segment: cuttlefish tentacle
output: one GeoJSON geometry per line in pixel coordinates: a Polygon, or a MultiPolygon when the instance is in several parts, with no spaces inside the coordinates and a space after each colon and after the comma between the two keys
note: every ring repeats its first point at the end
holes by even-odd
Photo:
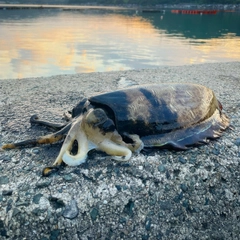
{"type": "MultiPolygon", "coordinates": [[[[67,165],[71,166],[75,166],[80,165],[80,164],[85,162],[87,157],[87,154],[90,149],[89,150],[88,140],[84,132],[82,131],[79,133],[78,133],[74,140],[76,140],[78,143],[78,151],[76,155],[72,155],[70,152],[71,148],[70,149],[70,144],[69,146],[66,150],[62,157],[62,159],[67,165]]],[[[73,141],[72,140],[71,143],[71,147],[73,143],[73,141]]],[[[64,153],[64,148],[63,151],[64,153]]]]}
{"type": "Polygon", "coordinates": [[[105,139],[98,145],[99,149],[112,156],[111,158],[118,161],[127,161],[131,158],[132,154],[132,151],[128,148],[125,146],[117,144],[114,142],[108,139],[105,139]]]}
{"type": "Polygon", "coordinates": [[[119,161],[126,161],[130,159],[133,151],[137,151],[143,149],[143,144],[138,135],[127,135],[131,139],[133,143],[125,143],[122,138],[120,134],[116,131],[115,125],[113,121],[107,117],[106,113],[101,109],[90,109],[83,117],[74,122],[65,140],[58,156],[53,165],[53,166],[57,166],[64,162],[70,166],[76,166],[86,161],[87,154],[91,149],[96,148],[112,156],[112,159],[119,161]],[[72,147],[75,140],[78,142],[78,151],[76,155],[71,154],[72,147]]]}
{"type": "Polygon", "coordinates": [[[59,169],[59,167],[62,163],[63,162],[70,166],[75,166],[85,162],[87,156],[88,148],[88,141],[85,134],[81,129],[81,123],[82,119],[80,116],[72,125],[64,141],[58,156],[52,166],[44,168],[42,174],[44,176],[48,176],[59,169]],[[73,144],[75,140],[78,141],[78,152],[76,155],[72,155],[71,152],[73,144]]]}
{"type": "Polygon", "coordinates": [[[65,127],[68,123],[60,124],[62,123],[56,123],[44,120],[40,120],[38,116],[36,114],[32,116],[31,115],[30,122],[32,124],[36,124],[49,127],[54,129],[59,130],[65,127]]]}
{"type": "Polygon", "coordinates": [[[137,151],[138,149],[142,149],[143,145],[138,135],[129,135],[128,137],[132,139],[133,143],[125,143],[120,135],[117,131],[114,122],[108,118],[104,110],[100,109],[94,109],[89,111],[83,120],[82,125],[83,123],[83,128],[86,134],[88,139],[96,145],[98,149],[112,156],[113,159],[120,161],[125,161],[129,160],[133,152],[137,151]]]}
{"type": "Polygon", "coordinates": [[[65,126],[65,127],[58,131],[52,134],[47,134],[49,135],[39,137],[34,139],[31,139],[15,143],[11,143],[3,145],[2,148],[3,149],[11,149],[25,147],[32,147],[43,144],[51,144],[57,142],[61,140],[65,137],[67,132],[68,132],[71,127],[72,123],[70,123],[65,126]]]}
{"type": "Polygon", "coordinates": [[[139,135],[135,134],[129,134],[125,132],[126,133],[123,133],[124,136],[129,138],[131,139],[133,143],[126,143],[124,142],[129,149],[133,152],[138,153],[144,148],[144,144],[140,138],[139,135]]]}

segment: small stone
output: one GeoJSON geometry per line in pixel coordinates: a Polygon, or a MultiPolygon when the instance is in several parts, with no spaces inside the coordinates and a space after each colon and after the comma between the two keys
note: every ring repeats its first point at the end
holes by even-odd
{"type": "Polygon", "coordinates": [[[49,201],[52,207],[56,209],[61,208],[62,208],[66,205],[65,204],[62,199],[61,199],[54,197],[49,197],[49,201]]]}
{"type": "Polygon", "coordinates": [[[213,154],[218,156],[220,153],[219,149],[215,148],[215,150],[214,148],[212,152],[213,154]]]}
{"type": "Polygon", "coordinates": [[[32,210],[32,214],[34,214],[36,216],[40,216],[41,214],[41,209],[37,208],[36,208],[32,210]]]}
{"type": "Polygon", "coordinates": [[[171,178],[171,176],[168,170],[166,172],[166,178],[169,179],[171,178]]]}
{"type": "Polygon", "coordinates": [[[13,192],[13,190],[3,190],[2,193],[3,196],[11,196],[13,192]]]}
{"type": "Polygon", "coordinates": [[[191,157],[189,161],[190,164],[196,164],[197,158],[195,157],[191,157]]]}
{"type": "Polygon", "coordinates": [[[182,204],[183,207],[185,208],[189,208],[190,204],[188,199],[185,199],[182,204]]]}
{"type": "Polygon", "coordinates": [[[237,138],[234,143],[236,146],[240,146],[240,138],[237,138]]]}
{"type": "Polygon", "coordinates": [[[49,186],[51,183],[50,179],[49,181],[44,181],[36,183],[36,187],[40,188],[44,188],[49,186]]]}
{"type": "Polygon", "coordinates": [[[15,204],[15,206],[29,206],[30,202],[29,204],[29,201],[17,201],[15,204]]]}
{"type": "Polygon", "coordinates": [[[151,218],[147,217],[145,223],[145,227],[147,231],[150,231],[151,227],[151,218]]]}
{"type": "Polygon", "coordinates": [[[232,148],[232,144],[233,145],[231,141],[227,139],[225,139],[225,142],[226,146],[230,148],[231,146],[232,148]]]}
{"type": "Polygon", "coordinates": [[[173,172],[174,176],[177,177],[178,177],[181,171],[180,169],[174,169],[173,172]]]}
{"type": "Polygon", "coordinates": [[[16,216],[18,214],[22,212],[17,208],[14,208],[12,214],[12,216],[16,216]]]}
{"type": "Polygon", "coordinates": [[[158,171],[163,173],[164,172],[166,171],[166,168],[164,164],[160,164],[158,167],[158,171]]]}
{"type": "Polygon", "coordinates": [[[118,191],[122,191],[120,190],[122,189],[120,185],[115,185],[115,186],[118,191]]]}
{"type": "Polygon", "coordinates": [[[115,170],[113,170],[117,176],[120,176],[120,170],[117,166],[116,168],[113,169],[115,170]]]}
{"type": "Polygon", "coordinates": [[[17,164],[21,161],[18,159],[12,158],[12,162],[15,164],[17,164]]]}
{"type": "Polygon", "coordinates": [[[127,222],[127,219],[124,217],[120,217],[119,222],[119,223],[123,224],[127,222]]]}
{"type": "Polygon", "coordinates": [[[63,177],[65,181],[70,182],[74,179],[73,178],[71,174],[68,174],[63,177]]]}
{"type": "Polygon", "coordinates": [[[94,175],[96,179],[100,176],[102,175],[102,171],[101,170],[97,172],[94,174],[94,175]]]}
{"type": "Polygon", "coordinates": [[[4,176],[0,176],[0,185],[6,184],[9,183],[9,179],[6,175],[4,176]]]}
{"type": "Polygon", "coordinates": [[[172,203],[171,205],[170,201],[160,201],[160,208],[163,210],[171,210],[172,208],[172,203]]]}
{"type": "Polygon", "coordinates": [[[7,237],[8,237],[7,234],[7,232],[5,228],[4,223],[1,219],[0,222],[0,236],[7,237]]]}
{"type": "Polygon", "coordinates": [[[94,221],[96,220],[99,213],[98,209],[94,207],[91,211],[90,214],[90,216],[93,222],[94,221]]]}
{"type": "Polygon", "coordinates": [[[122,163],[120,162],[119,166],[120,165],[122,167],[126,167],[127,168],[132,166],[132,164],[130,163],[124,163],[126,162],[122,163]]]}
{"type": "Polygon", "coordinates": [[[39,154],[40,152],[40,150],[38,149],[34,149],[31,151],[35,154],[39,154]]]}
{"type": "Polygon", "coordinates": [[[57,190],[59,191],[57,192],[62,193],[63,191],[63,189],[61,188],[57,190]]]}
{"type": "Polygon", "coordinates": [[[57,240],[59,236],[60,232],[60,230],[58,229],[51,231],[50,238],[48,239],[53,240],[57,240]]]}
{"type": "Polygon", "coordinates": [[[164,188],[165,191],[168,192],[171,190],[171,186],[168,184],[166,184],[164,188]]]}
{"type": "Polygon", "coordinates": [[[187,161],[185,158],[181,157],[178,158],[178,159],[180,163],[185,164],[187,161]]]}
{"type": "Polygon", "coordinates": [[[5,161],[11,161],[11,157],[8,155],[4,155],[0,157],[0,160],[5,161]]]}
{"type": "Polygon", "coordinates": [[[183,184],[180,185],[181,190],[184,192],[186,192],[188,189],[187,185],[183,183],[183,184]]]}
{"type": "Polygon", "coordinates": [[[175,217],[177,217],[181,215],[182,215],[183,211],[180,209],[175,211],[173,212],[175,213],[173,213],[175,217]]]}
{"type": "Polygon", "coordinates": [[[142,236],[142,240],[148,240],[149,239],[149,235],[147,234],[143,235],[142,236]]]}
{"type": "Polygon", "coordinates": [[[7,203],[6,212],[9,212],[12,208],[13,201],[11,198],[7,203]]]}
{"type": "Polygon", "coordinates": [[[69,219],[73,219],[76,218],[79,212],[76,200],[72,199],[74,200],[71,200],[69,204],[67,205],[66,206],[65,210],[64,210],[62,215],[64,215],[62,216],[69,219]]]}
{"type": "Polygon", "coordinates": [[[39,204],[40,198],[44,195],[40,193],[38,194],[36,194],[33,198],[33,203],[38,204],[39,204]]]}
{"type": "Polygon", "coordinates": [[[134,215],[133,214],[134,205],[134,201],[132,201],[131,198],[125,206],[123,212],[124,210],[124,213],[128,214],[130,216],[134,215]]]}
{"type": "Polygon", "coordinates": [[[173,200],[175,201],[173,202],[179,203],[183,198],[183,192],[181,192],[181,193],[175,196],[173,200]]]}

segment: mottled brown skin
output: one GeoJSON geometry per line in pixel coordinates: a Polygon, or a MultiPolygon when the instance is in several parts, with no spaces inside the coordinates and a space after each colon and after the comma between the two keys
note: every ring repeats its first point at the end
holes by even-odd
{"type": "MultiPolygon", "coordinates": [[[[129,160],[133,152],[139,152],[143,147],[169,147],[179,149],[186,149],[191,145],[207,142],[210,138],[216,138],[220,136],[222,131],[229,126],[229,118],[222,112],[221,105],[216,98],[212,90],[200,85],[194,84],[172,84],[149,85],[143,85],[108,93],[97,95],[80,102],[72,111],[72,120],[64,126],[62,125],[38,120],[35,116],[31,118],[32,122],[60,129],[58,132],[49,135],[26,141],[14,144],[7,144],[2,147],[3,149],[20,147],[30,145],[53,143],[65,138],[62,148],[53,166],[59,166],[63,161],[70,166],[75,166],[83,163],[86,159],[88,151],[94,148],[101,150],[112,156],[113,159],[120,161],[125,161],[129,160]],[[76,155],[71,154],[72,145],[76,139],[78,142],[78,151],[76,155]]],[[[44,168],[43,176],[49,175],[54,169],[54,167],[44,168]]]]}

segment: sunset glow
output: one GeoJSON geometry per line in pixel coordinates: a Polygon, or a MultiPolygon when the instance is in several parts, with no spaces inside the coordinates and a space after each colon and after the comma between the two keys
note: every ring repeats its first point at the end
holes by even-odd
{"type": "MultiPolygon", "coordinates": [[[[5,70],[0,72],[0,79],[11,78],[33,77],[72,73],[123,70],[138,68],[158,67],[164,65],[175,65],[192,64],[227,60],[225,61],[239,60],[240,56],[240,38],[232,37],[227,37],[198,40],[199,43],[192,44],[190,39],[185,38],[181,33],[177,37],[167,33],[165,29],[158,29],[153,25],[151,21],[140,16],[132,16],[117,14],[96,14],[90,15],[81,13],[57,12],[56,14],[42,17],[30,18],[25,18],[1,25],[1,36],[5,36],[0,39],[0,67],[5,70]]],[[[164,20],[164,16],[160,19],[164,20]]]]}

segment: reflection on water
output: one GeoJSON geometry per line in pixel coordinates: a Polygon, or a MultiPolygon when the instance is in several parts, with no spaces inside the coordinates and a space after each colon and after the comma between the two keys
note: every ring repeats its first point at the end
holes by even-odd
{"type": "Polygon", "coordinates": [[[166,13],[142,13],[136,14],[132,12],[112,12],[100,10],[74,11],[46,10],[1,10],[0,15],[0,79],[33,77],[84,72],[97,72],[119,70],[147,68],[170,65],[178,65],[211,62],[240,60],[240,13],[220,13],[216,15],[186,15],[166,13]]]}

